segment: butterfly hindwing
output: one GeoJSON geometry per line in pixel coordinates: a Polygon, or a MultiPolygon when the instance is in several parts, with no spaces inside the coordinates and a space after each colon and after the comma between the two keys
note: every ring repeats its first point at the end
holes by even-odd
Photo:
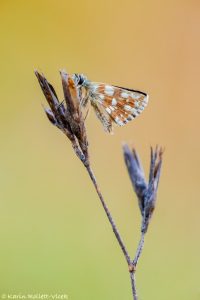
{"type": "Polygon", "coordinates": [[[103,107],[105,111],[110,117],[111,121],[115,122],[117,125],[122,126],[132,120],[140,114],[144,109],[148,102],[148,95],[142,92],[109,85],[102,83],[91,83],[91,101],[95,102],[96,101],[103,107]]]}

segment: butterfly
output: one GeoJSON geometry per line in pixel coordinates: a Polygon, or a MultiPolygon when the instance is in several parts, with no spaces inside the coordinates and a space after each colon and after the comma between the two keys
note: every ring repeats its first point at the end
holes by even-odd
{"type": "Polygon", "coordinates": [[[125,88],[117,86],[110,85],[103,83],[89,81],[86,76],[82,74],[73,74],[72,77],[78,90],[82,108],[83,107],[86,107],[89,101],[95,112],[97,117],[101,122],[105,130],[106,131],[112,133],[114,123],[120,126],[124,125],[138,116],[144,109],[147,105],[149,96],[146,93],[139,91],[125,88]]]}

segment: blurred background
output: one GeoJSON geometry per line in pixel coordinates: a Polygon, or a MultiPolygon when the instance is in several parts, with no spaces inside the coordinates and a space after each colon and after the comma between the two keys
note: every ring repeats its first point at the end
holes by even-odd
{"type": "Polygon", "coordinates": [[[121,146],[124,141],[134,145],[138,151],[147,175],[150,161],[150,146],[161,145],[165,147],[165,151],[156,209],[146,238],[144,251],[137,270],[137,285],[140,299],[182,299],[200,299],[199,269],[200,265],[199,212],[199,177],[200,163],[199,114],[200,108],[199,89],[200,67],[199,57],[200,49],[200,2],[195,0],[143,1],[91,1],[44,0],[24,1],[0,0],[0,34],[1,38],[0,57],[1,64],[0,81],[1,106],[0,129],[0,239],[1,243],[0,258],[0,294],[67,294],[69,300],[132,299],[131,289],[126,263],[117,243],[92,185],[83,167],[73,152],[69,140],[48,122],[41,105],[46,103],[34,73],[34,69],[42,71],[55,88],[60,98],[63,99],[59,69],[65,69],[71,73],[85,73],[92,81],[100,81],[148,92],[150,96],[149,105],[141,116],[121,129],[116,127],[114,136],[106,134],[91,110],[87,123],[92,165],[102,191],[130,253],[134,255],[140,232],[140,215],[135,196],[124,165],[121,146]]]}

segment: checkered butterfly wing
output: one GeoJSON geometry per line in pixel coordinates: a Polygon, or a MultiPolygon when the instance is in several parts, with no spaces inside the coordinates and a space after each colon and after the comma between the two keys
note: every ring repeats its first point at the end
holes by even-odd
{"type": "Polygon", "coordinates": [[[124,125],[135,118],[143,111],[146,106],[148,102],[148,96],[146,93],[138,91],[127,89],[120,87],[108,85],[101,83],[91,83],[91,91],[90,95],[91,103],[95,111],[97,116],[102,123],[106,131],[112,132],[112,124],[115,123],[120,126],[124,125]]]}

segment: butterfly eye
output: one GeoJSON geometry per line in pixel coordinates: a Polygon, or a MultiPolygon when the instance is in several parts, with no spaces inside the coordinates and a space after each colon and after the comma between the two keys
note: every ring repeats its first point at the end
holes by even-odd
{"type": "Polygon", "coordinates": [[[75,72],[74,77],[76,81],[77,85],[82,85],[84,81],[84,76],[82,74],[78,74],[76,73],[75,72]]]}
{"type": "Polygon", "coordinates": [[[85,79],[84,79],[83,75],[79,75],[79,80],[78,84],[81,85],[83,84],[85,79]]]}

